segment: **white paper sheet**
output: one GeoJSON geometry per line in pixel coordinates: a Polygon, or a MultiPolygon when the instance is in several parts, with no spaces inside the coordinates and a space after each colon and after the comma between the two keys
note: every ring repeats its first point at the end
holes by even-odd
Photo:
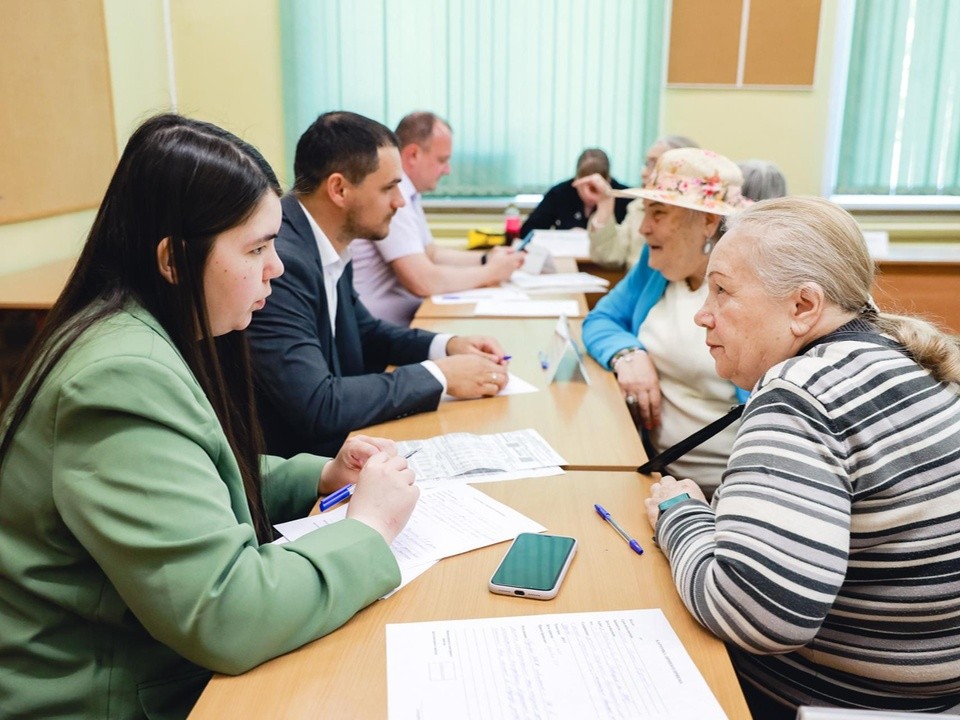
{"type": "MultiPolygon", "coordinates": [[[[513,373],[509,373],[507,384],[495,397],[519,394],[538,392],[539,388],[524,380],[513,373]]],[[[449,402],[454,401],[461,402],[465,400],[444,393],[441,398],[441,402],[449,402]]]]}
{"type": "MultiPolygon", "coordinates": [[[[442,486],[425,487],[407,525],[390,546],[400,566],[402,578],[401,587],[428,568],[430,563],[460,553],[512,539],[521,532],[541,532],[545,530],[543,526],[465,483],[453,483],[442,486]]],[[[276,529],[289,540],[294,540],[321,527],[343,520],[348,509],[345,503],[324,513],[276,525],[276,529]]]]}
{"type": "Polygon", "coordinates": [[[470,482],[473,475],[489,475],[496,472],[509,472],[562,465],[567,463],[536,430],[529,429],[482,435],[467,433],[450,433],[423,440],[397,441],[398,453],[402,455],[418,450],[408,461],[415,473],[418,481],[448,478],[458,478],[470,482]]]}
{"type": "Polygon", "coordinates": [[[417,720],[538,718],[556,720],[599,718],[615,720],[717,720],[726,716],[661,610],[633,610],[398,624],[386,625],[389,720],[417,720]]]}
{"type": "Polygon", "coordinates": [[[437,305],[465,304],[477,302],[481,300],[529,300],[529,295],[515,288],[499,286],[473,289],[430,296],[433,303],[437,305]]]}
{"type": "Polygon", "coordinates": [[[477,302],[474,311],[475,316],[519,317],[557,317],[564,315],[571,317],[578,317],[582,316],[577,300],[543,300],[509,301],[485,300],[477,302]]]}
{"type": "Polygon", "coordinates": [[[437,564],[438,561],[431,561],[421,564],[402,564],[398,563],[401,574],[401,580],[399,585],[393,590],[382,596],[380,599],[385,599],[390,597],[418,577],[437,564]]]}
{"type": "Polygon", "coordinates": [[[609,281],[604,278],[583,272],[569,273],[553,273],[533,275],[520,271],[515,271],[511,277],[511,284],[525,291],[540,290],[549,290],[554,292],[563,291],[576,291],[581,292],[592,291],[598,288],[604,292],[609,286],[609,281]]]}
{"type": "Polygon", "coordinates": [[[530,245],[540,245],[548,249],[553,257],[589,258],[589,236],[586,229],[578,228],[563,230],[535,230],[530,245]]]}

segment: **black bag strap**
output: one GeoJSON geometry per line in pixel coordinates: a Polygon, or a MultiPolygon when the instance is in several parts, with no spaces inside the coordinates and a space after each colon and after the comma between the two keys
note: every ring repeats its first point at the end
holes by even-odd
{"type": "Polygon", "coordinates": [[[637,468],[637,472],[643,474],[649,474],[653,472],[662,472],[664,468],[684,455],[694,448],[705,442],[723,430],[741,417],[745,406],[741,404],[732,408],[728,413],[663,451],[637,468]]]}

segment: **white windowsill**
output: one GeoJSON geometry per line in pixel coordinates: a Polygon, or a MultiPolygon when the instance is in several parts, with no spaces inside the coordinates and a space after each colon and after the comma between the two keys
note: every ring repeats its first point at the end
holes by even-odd
{"type": "Polygon", "coordinates": [[[832,195],[829,199],[847,210],[900,211],[932,211],[936,212],[953,211],[960,211],[960,196],[926,196],[832,195]]]}

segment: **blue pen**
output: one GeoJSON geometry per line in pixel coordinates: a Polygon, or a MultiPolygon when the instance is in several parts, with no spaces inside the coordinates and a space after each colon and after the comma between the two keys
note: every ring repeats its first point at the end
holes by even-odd
{"type": "MultiPolygon", "coordinates": [[[[335,491],[319,502],[319,507],[321,513],[345,500],[353,494],[355,488],[355,484],[350,484],[335,491]]],[[[408,459],[420,450],[419,446],[405,455],[405,459],[408,459]]]]}
{"type": "Polygon", "coordinates": [[[501,359],[502,362],[510,361],[512,358],[512,356],[508,355],[504,355],[501,359]]]}
{"type": "Polygon", "coordinates": [[[352,495],[356,484],[350,484],[335,491],[319,502],[319,508],[322,513],[323,512],[338,504],[352,495]]]}
{"type": "Polygon", "coordinates": [[[595,510],[606,522],[610,524],[621,537],[627,542],[631,549],[639,555],[643,554],[643,549],[637,541],[629,536],[604,508],[600,504],[595,504],[595,510]]]}
{"type": "Polygon", "coordinates": [[[546,353],[542,351],[538,351],[538,358],[542,369],[546,371],[549,367],[549,362],[546,353]]]}

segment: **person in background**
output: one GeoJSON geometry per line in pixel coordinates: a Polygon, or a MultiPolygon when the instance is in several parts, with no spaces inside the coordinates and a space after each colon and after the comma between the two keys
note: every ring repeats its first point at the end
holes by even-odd
{"type": "Polygon", "coordinates": [[[813,705],[938,713],[960,704],[960,448],[960,342],[920,319],[880,313],[871,299],[875,267],[856,222],[847,212],[823,199],[794,197],[759,202],[731,219],[729,230],[710,258],[707,275],[709,294],[696,316],[720,376],[751,390],[722,484],[708,506],[694,481],[665,477],[653,485],[645,507],[686,607],[703,626],[726,642],[754,716],[765,720],[794,719],[798,705],[813,705]]]}
{"type": "Polygon", "coordinates": [[[258,408],[269,452],[286,457],[302,452],[334,454],[351,431],[396,417],[436,409],[444,392],[462,399],[496,395],[509,378],[499,343],[489,337],[440,335],[395,325],[372,316],[354,291],[349,249],[355,238],[386,238],[393,214],[405,204],[400,190],[401,164],[396,136],[382,124],[352,112],[333,112],[320,115],[298,141],[295,158],[295,186],[281,201],[283,220],[275,245],[287,271],[274,281],[272,301],[253,320],[249,332],[258,383],[258,408]],[[397,366],[392,372],[383,372],[388,365],[397,366]]]}
{"type": "MultiPolygon", "coordinates": [[[[598,148],[588,148],[582,152],[577,161],[575,177],[558,184],[549,189],[521,226],[519,237],[523,238],[536,229],[557,229],[586,228],[588,220],[597,209],[597,202],[583,186],[575,187],[574,182],[578,179],[598,174],[612,189],[626,189],[625,185],[611,177],[609,159],[606,153],[598,148]]],[[[630,200],[625,197],[615,200],[613,212],[617,223],[622,222],[630,200]]]]}
{"type": "MultiPolygon", "coordinates": [[[[587,225],[589,233],[591,260],[603,266],[617,268],[632,268],[639,259],[643,244],[640,228],[645,213],[643,200],[634,200],[628,204],[622,221],[613,222],[617,200],[612,195],[614,189],[599,173],[580,178],[573,183],[577,190],[586,200],[598,206],[587,225]]],[[[647,184],[660,157],[666,151],[680,148],[699,147],[696,142],[684,136],[670,135],[658,139],[647,149],[642,177],[642,186],[647,184]]]]}
{"type": "MultiPolygon", "coordinates": [[[[704,341],[704,331],[693,323],[694,314],[706,298],[705,272],[720,219],[742,208],[741,173],[732,160],[698,147],[670,150],[661,156],[645,188],[633,191],[645,207],[640,229],[645,241],[639,261],[620,283],[601,299],[583,322],[583,339],[588,351],[600,365],[614,371],[624,398],[641,427],[650,455],[658,453],[722,416],[734,405],[745,399],[746,393],[718,377],[704,341]]],[[[734,424],[671,465],[671,470],[696,479],[708,495],[720,482],[736,429],[734,424]]]]}
{"type": "Polygon", "coordinates": [[[777,166],[773,163],[768,161],[753,159],[738,163],[744,178],[744,182],[742,190],[744,197],[754,201],[783,197],[787,195],[787,187],[785,178],[777,166]]]}
{"type": "Polygon", "coordinates": [[[449,174],[452,151],[452,130],[444,120],[431,112],[415,112],[404,117],[397,126],[402,172],[399,191],[404,201],[391,222],[388,236],[380,239],[359,238],[352,245],[354,284],[361,300],[373,316],[399,325],[408,326],[424,298],[434,295],[498,284],[508,279],[523,264],[523,255],[503,246],[481,253],[443,247],[434,242],[422,205],[422,194],[434,190],[442,177],[449,174]]]}
{"type": "Polygon", "coordinates": [[[270,168],[256,150],[219,128],[172,114],[147,120],[131,137],[110,183],[76,267],[21,368],[14,394],[0,407],[0,715],[6,717],[185,718],[213,671],[235,675],[333,631],[360,609],[399,584],[400,572],[389,545],[408,520],[418,496],[411,470],[390,441],[357,437],[331,459],[305,455],[286,461],[262,455],[244,329],[269,296],[271,283],[284,270],[273,246],[280,223],[279,187],[270,168]],[[272,545],[272,524],[306,515],[317,496],[356,482],[346,519],[283,545],[272,545]]]}

